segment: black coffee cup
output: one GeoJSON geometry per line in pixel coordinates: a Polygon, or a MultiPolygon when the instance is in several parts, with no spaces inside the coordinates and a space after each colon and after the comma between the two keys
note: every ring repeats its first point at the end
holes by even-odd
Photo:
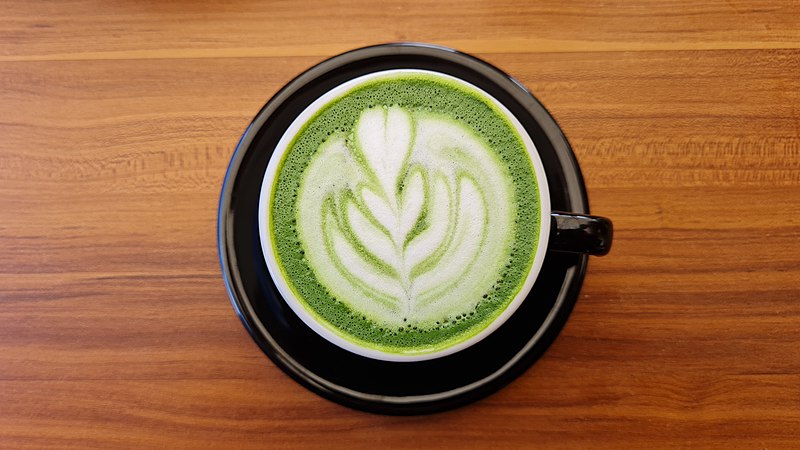
{"type": "Polygon", "coordinates": [[[356,50],[333,58],[308,70],[277,93],[256,117],[243,136],[229,168],[221,197],[219,231],[221,261],[231,299],[245,326],[267,355],[290,375],[319,394],[352,407],[386,413],[418,413],[439,410],[474,400],[503,386],[538,358],[558,333],[574,303],[586,269],[587,255],[606,255],[611,248],[612,226],[607,218],[589,215],[587,197],[577,162],[567,142],[550,115],[519,83],[489,64],[453,50],[422,44],[390,44],[356,50]],[[370,74],[395,70],[412,70],[432,72],[460,79],[483,90],[512,114],[535,147],[547,199],[547,245],[541,256],[532,289],[518,307],[484,337],[463,348],[428,358],[407,360],[376,358],[344,347],[319,334],[297,310],[266,267],[265,254],[259,251],[264,238],[258,215],[259,193],[268,161],[292,122],[314,101],[344,83],[370,74]],[[474,368],[477,360],[482,367],[474,368]]]}

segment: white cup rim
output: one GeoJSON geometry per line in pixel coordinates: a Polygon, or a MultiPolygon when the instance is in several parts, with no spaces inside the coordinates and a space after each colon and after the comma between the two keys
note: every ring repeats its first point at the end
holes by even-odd
{"type": "Polygon", "coordinates": [[[544,167],[532,139],[518,119],[505,105],[484,90],[460,78],[439,72],[420,69],[392,69],[369,73],[349,80],[329,90],[315,100],[298,115],[283,134],[270,157],[262,182],[259,199],[258,221],[260,242],[263,256],[272,279],[285,302],[302,321],[324,339],[339,347],[361,356],[384,361],[397,362],[425,361],[450,355],[470,347],[492,334],[510,318],[528,296],[542,268],[549,240],[551,213],[549,188],[544,167]],[[525,144],[537,181],[540,211],[539,222],[540,226],[536,252],[532,265],[521,288],[515,297],[497,317],[484,329],[467,339],[448,347],[430,353],[414,354],[397,354],[359,345],[340,336],[319,322],[296,297],[284,276],[275,256],[271,241],[269,208],[273,190],[273,181],[288,146],[305,123],[318,111],[327,104],[365,82],[381,77],[390,77],[401,74],[427,74],[445,78],[477,92],[501,110],[514,127],[525,144]]]}

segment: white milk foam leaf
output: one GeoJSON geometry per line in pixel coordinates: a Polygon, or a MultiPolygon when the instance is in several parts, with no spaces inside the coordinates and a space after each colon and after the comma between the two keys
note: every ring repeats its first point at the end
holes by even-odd
{"type": "Polygon", "coordinates": [[[353,311],[389,328],[408,326],[431,327],[440,322],[469,313],[493,286],[507,261],[514,234],[514,188],[507,170],[491,147],[465,125],[450,117],[433,113],[413,111],[397,106],[379,107],[362,110],[352,134],[334,133],[317,149],[305,171],[298,191],[297,212],[298,236],[306,258],[315,275],[333,297],[343,302],[353,311]]]}

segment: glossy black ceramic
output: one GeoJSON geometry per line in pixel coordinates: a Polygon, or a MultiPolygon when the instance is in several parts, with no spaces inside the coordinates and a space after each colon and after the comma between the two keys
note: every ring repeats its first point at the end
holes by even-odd
{"type": "MultiPolygon", "coordinates": [[[[334,57],[311,68],[290,82],[265,105],[245,132],[233,156],[223,186],[219,210],[219,249],[223,275],[233,305],[246,328],[267,356],[295,380],[323,397],[357,409],[386,414],[420,414],[448,409],[477,400],[499,389],[520,375],[539,358],[556,337],[573,308],[586,271],[588,256],[584,254],[549,251],[532,291],[516,312],[495,332],[469,348],[448,356],[420,362],[388,362],[363,357],[342,349],[319,336],[299,319],[281,297],[271,279],[261,251],[257,214],[261,183],[270,156],[279,139],[295,117],[323,93],[350,79],[376,71],[407,68],[437,71],[463,79],[483,89],[505,105],[520,121],[535,143],[546,171],[553,210],[588,214],[589,208],[582,176],[571,148],[556,123],[541,104],[520,84],[496,68],[474,57],[445,48],[416,44],[387,44],[359,49],[334,57]]],[[[595,241],[584,245],[604,245],[595,241]]]]}

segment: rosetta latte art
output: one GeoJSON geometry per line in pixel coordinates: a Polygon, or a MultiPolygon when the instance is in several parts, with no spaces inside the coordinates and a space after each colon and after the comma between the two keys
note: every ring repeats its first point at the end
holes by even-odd
{"type": "Polygon", "coordinates": [[[344,303],[353,311],[387,327],[435,327],[437,323],[468,315],[492,287],[506,264],[515,234],[515,214],[514,189],[506,167],[486,142],[465,125],[450,117],[433,113],[408,110],[398,106],[365,108],[350,132],[333,133],[316,151],[303,175],[297,195],[296,212],[298,236],[306,258],[315,275],[335,299],[344,303]]]}

